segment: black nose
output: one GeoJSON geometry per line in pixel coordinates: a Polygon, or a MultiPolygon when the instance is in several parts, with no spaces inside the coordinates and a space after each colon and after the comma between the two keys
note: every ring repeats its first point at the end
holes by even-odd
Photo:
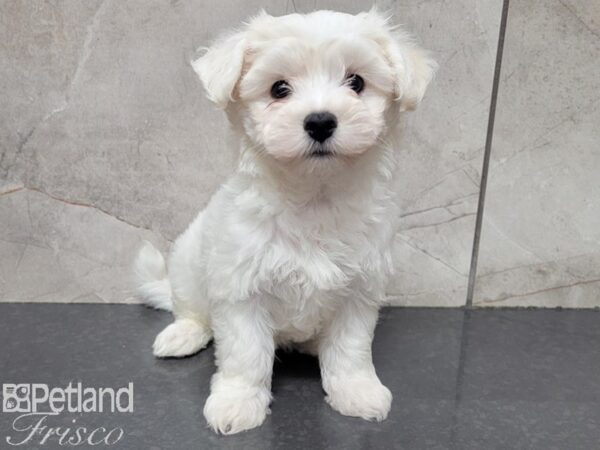
{"type": "Polygon", "coordinates": [[[328,112],[320,112],[307,115],[304,121],[304,128],[310,137],[316,141],[321,143],[328,139],[334,132],[337,126],[337,120],[335,116],[328,112]]]}

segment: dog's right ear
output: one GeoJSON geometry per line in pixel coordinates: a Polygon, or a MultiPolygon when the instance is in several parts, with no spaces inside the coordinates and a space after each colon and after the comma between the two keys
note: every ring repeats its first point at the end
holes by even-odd
{"type": "Polygon", "coordinates": [[[193,68],[200,78],[207,92],[208,98],[222,108],[225,108],[231,101],[235,101],[235,92],[237,84],[241,77],[244,63],[244,57],[246,50],[246,41],[244,32],[239,32],[216,41],[212,46],[208,48],[205,54],[191,63],[193,68]]]}

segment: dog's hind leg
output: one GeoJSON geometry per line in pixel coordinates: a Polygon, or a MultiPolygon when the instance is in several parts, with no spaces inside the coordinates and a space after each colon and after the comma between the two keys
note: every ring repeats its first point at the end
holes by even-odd
{"type": "Polygon", "coordinates": [[[194,263],[195,251],[201,244],[199,237],[202,221],[202,213],[176,241],[169,262],[169,274],[162,254],[147,242],[140,252],[136,261],[135,270],[138,280],[138,291],[145,303],[158,309],[165,309],[173,312],[175,321],[158,334],[153,345],[153,353],[158,357],[181,357],[194,354],[206,346],[212,338],[207,302],[202,300],[202,288],[197,283],[197,267],[194,263]]]}
{"type": "Polygon", "coordinates": [[[153,345],[153,352],[156,357],[182,357],[194,354],[201,350],[209,343],[212,338],[212,331],[208,325],[199,320],[192,318],[181,317],[177,319],[157,335],[153,345]]]}

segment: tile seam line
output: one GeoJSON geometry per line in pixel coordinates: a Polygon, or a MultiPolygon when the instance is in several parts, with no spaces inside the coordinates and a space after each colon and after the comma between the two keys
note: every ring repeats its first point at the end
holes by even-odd
{"type": "Polygon", "coordinates": [[[492,148],[493,136],[502,62],[503,56],[508,14],[510,0],[503,0],[503,2],[499,32],[492,88],[484,153],[481,176],[479,196],[472,248],[471,262],[470,267],[466,301],[465,306],[470,309],[473,305],[473,299],[476,280],[479,251],[486,194],[488,177],[490,159],[492,148]]]}
{"type": "Polygon", "coordinates": [[[464,378],[464,370],[466,358],[466,354],[468,345],[468,330],[471,319],[472,310],[466,307],[463,311],[463,318],[461,326],[461,332],[459,344],[458,366],[456,375],[454,397],[452,416],[452,422],[450,440],[450,448],[453,450],[461,450],[457,447],[458,419],[459,408],[462,401],[464,378]]]}

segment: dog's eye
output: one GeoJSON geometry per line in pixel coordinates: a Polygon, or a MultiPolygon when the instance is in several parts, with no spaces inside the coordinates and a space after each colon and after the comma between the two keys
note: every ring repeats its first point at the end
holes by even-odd
{"type": "Polygon", "coordinates": [[[271,90],[271,96],[276,99],[284,98],[291,94],[291,87],[287,81],[283,80],[278,80],[272,85],[271,90]]]}
{"type": "Polygon", "coordinates": [[[364,79],[360,76],[356,74],[351,74],[347,76],[346,81],[347,85],[354,91],[358,94],[359,93],[364,89],[364,83],[365,85],[364,79]]]}

